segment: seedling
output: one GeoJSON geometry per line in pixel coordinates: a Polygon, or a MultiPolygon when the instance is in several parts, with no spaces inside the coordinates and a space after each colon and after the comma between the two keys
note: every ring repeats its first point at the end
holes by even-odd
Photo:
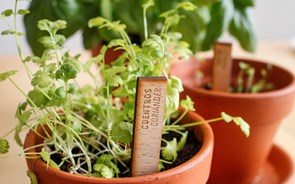
{"type": "Polygon", "coordinates": [[[269,63],[266,69],[260,69],[261,79],[256,82],[254,77],[255,75],[255,68],[248,64],[244,62],[239,62],[240,71],[239,72],[237,76],[236,83],[236,88],[232,88],[232,92],[241,93],[256,93],[272,89],[274,87],[272,83],[268,82],[268,73],[271,71],[272,67],[269,63]]]}

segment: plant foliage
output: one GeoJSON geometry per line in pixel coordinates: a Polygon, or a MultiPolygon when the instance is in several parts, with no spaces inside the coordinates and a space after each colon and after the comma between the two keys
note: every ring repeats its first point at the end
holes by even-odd
{"type": "MultiPolygon", "coordinates": [[[[126,26],[126,31],[131,37],[133,42],[140,43],[145,40],[145,31],[158,34],[164,25],[162,21],[159,17],[162,12],[167,12],[175,7],[179,2],[191,3],[199,8],[190,11],[180,10],[185,16],[178,21],[179,18],[171,17],[171,19],[179,23],[172,29],[182,34],[185,41],[189,43],[190,49],[194,52],[211,49],[211,47],[222,34],[227,31],[237,39],[245,50],[254,52],[256,44],[256,36],[253,23],[253,19],[250,11],[254,4],[252,0],[243,1],[237,0],[191,0],[187,1],[181,0],[156,0],[151,4],[146,4],[146,6],[141,6],[148,0],[118,0],[114,1],[100,0],[32,0],[29,8],[30,14],[26,14],[24,21],[25,22],[27,39],[34,53],[40,56],[45,47],[37,41],[46,34],[37,28],[37,22],[42,19],[47,19],[53,21],[61,19],[67,22],[67,28],[60,32],[67,37],[69,37],[78,31],[82,31],[84,47],[90,49],[103,42],[108,42],[119,37],[118,32],[107,30],[98,30],[87,27],[87,21],[92,18],[100,16],[112,21],[121,20],[126,26]],[[144,24],[147,22],[142,20],[146,17],[149,25],[148,30],[144,30],[144,24]],[[143,15],[143,9],[153,6],[151,11],[143,15]]],[[[9,10],[6,15],[12,14],[9,10]]],[[[191,8],[191,6],[186,7],[191,8]]]]}

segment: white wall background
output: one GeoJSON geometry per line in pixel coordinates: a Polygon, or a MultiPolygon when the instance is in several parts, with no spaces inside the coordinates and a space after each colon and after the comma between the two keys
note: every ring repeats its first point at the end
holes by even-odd
{"type": "MultiPolygon", "coordinates": [[[[253,12],[255,20],[255,23],[259,41],[272,40],[279,40],[290,41],[291,37],[295,37],[295,0],[256,0],[256,4],[253,12]]],[[[13,55],[17,53],[15,44],[14,39],[10,36],[0,36],[0,55],[13,55]]],[[[81,37],[80,34],[76,34],[66,45],[70,45],[72,50],[78,50],[82,49],[81,37]]],[[[0,13],[4,10],[9,8],[13,8],[14,4],[14,0],[0,0],[0,13]]],[[[24,53],[30,53],[30,50],[24,38],[20,40],[24,49],[24,53]]],[[[0,32],[7,29],[7,25],[0,18],[0,32]]],[[[28,4],[28,0],[20,0],[19,3],[20,7],[26,8],[28,4]]],[[[21,31],[23,32],[22,21],[19,17],[18,21],[18,25],[21,31]]],[[[11,22],[13,20],[8,20],[11,22]]]]}

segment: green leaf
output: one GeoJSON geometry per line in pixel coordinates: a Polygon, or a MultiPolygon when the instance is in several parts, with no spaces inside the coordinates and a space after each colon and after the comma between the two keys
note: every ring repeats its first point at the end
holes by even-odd
{"type": "Polygon", "coordinates": [[[184,2],[182,2],[177,4],[176,8],[181,9],[183,9],[187,11],[192,11],[196,9],[197,8],[196,5],[195,5],[192,3],[188,1],[184,2]]]}
{"type": "Polygon", "coordinates": [[[150,7],[154,6],[155,4],[153,0],[149,0],[145,2],[142,6],[144,10],[146,10],[150,7]]]}
{"type": "Polygon", "coordinates": [[[161,162],[159,162],[158,171],[161,171],[165,169],[165,167],[163,163],[164,162],[159,161],[161,162]]]}
{"type": "Polygon", "coordinates": [[[241,70],[245,70],[251,67],[249,64],[241,61],[240,63],[239,61],[239,66],[241,70]]]}
{"type": "Polygon", "coordinates": [[[58,79],[62,79],[66,81],[76,78],[79,72],[82,70],[82,66],[80,62],[76,61],[71,61],[63,64],[60,69],[56,72],[56,78],[58,79]]]}
{"type": "Polygon", "coordinates": [[[107,166],[103,164],[94,164],[93,168],[96,173],[97,178],[98,177],[109,178],[113,178],[115,174],[114,173],[112,169],[107,166]]]}
{"type": "Polygon", "coordinates": [[[243,49],[248,50],[246,51],[254,52],[256,49],[257,40],[256,33],[254,29],[253,18],[251,12],[250,14],[250,9],[246,8],[244,9],[239,9],[235,10],[233,19],[232,20],[229,27],[229,33],[239,40],[239,42],[243,49]]]}
{"type": "Polygon", "coordinates": [[[65,29],[66,27],[67,22],[63,20],[60,20],[52,21],[45,19],[41,19],[43,20],[38,21],[38,25],[37,25],[39,29],[43,31],[47,31],[49,33],[53,33],[55,35],[56,32],[61,29],[65,29]]]}
{"type": "Polygon", "coordinates": [[[6,35],[13,34],[17,33],[13,30],[5,30],[1,32],[1,35],[6,35]]]}
{"type": "Polygon", "coordinates": [[[250,128],[249,124],[240,117],[234,117],[229,115],[224,112],[223,113],[222,111],[221,116],[225,122],[229,123],[229,122],[233,121],[236,125],[240,127],[241,131],[245,134],[246,137],[249,137],[250,133],[250,128]]]}
{"type": "Polygon", "coordinates": [[[45,36],[39,39],[39,42],[44,45],[45,48],[52,49],[60,48],[64,43],[66,40],[65,36],[57,34],[53,37],[49,36],[45,36]]]}
{"type": "Polygon", "coordinates": [[[106,22],[106,19],[102,17],[95,17],[97,18],[93,18],[88,21],[88,27],[92,28],[93,27],[98,27],[102,25],[106,22]]]}
{"type": "Polygon", "coordinates": [[[4,154],[8,152],[10,146],[9,145],[8,141],[6,139],[2,138],[0,138],[0,154],[4,154]]]}
{"type": "Polygon", "coordinates": [[[17,32],[15,33],[19,36],[22,36],[23,34],[23,32],[17,32]]]}
{"type": "Polygon", "coordinates": [[[18,72],[15,70],[10,70],[12,71],[8,71],[6,72],[0,73],[0,82],[4,81],[5,80],[13,75],[14,75],[18,72]]]}
{"type": "Polygon", "coordinates": [[[181,106],[186,109],[190,111],[195,111],[194,104],[194,103],[189,96],[188,97],[187,95],[185,100],[181,100],[180,102],[180,106],[181,106]]]}
{"type": "Polygon", "coordinates": [[[17,14],[22,15],[29,14],[31,12],[29,10],[23,9],[19,9],[17,13],[17,14]]]}
{"type": "Polygon", "coordinates": [[[177,158],[177,140],[175,137],[173,140],[169,141],[165,141],[166,145],[162,150],[162,154],[163,158],[169,161],[170,161],[174,162],[177,158]]]}
{"type": "Polygon", "coordinates": [[[215,3],[213,5],[211,9],[211,19],[206,29],[207,31],[206,36],[202,44],[202,50],[209,50],[213,44],[222,34],[224,32],[228,29],[231,19],[232,21],[234,7],[233,6],[232,0],[223,0],[215,3]]]}
{"type": "Polygon", "coordinates": [[[39,71],[35,73],[33,79],[32,77],[31,83],[33,86],[37,86],[41,88],[44,88],[52,86],[54,83],[53,79],[51,78],[47,72],[39,71]]]}
{"type": "Polygon", "coordinates": [[[127,122],[121,122],[121,123],[113,125],[111,131],[111,137],[114,141],[124,143],[131,143],[133,132],[133,125],[131,123],[127,122]]]}
{"type": "Polygon", "coordinates": [[[224,112],[222,112],[221,114],[221,118],[222,117],[224,121],[228,123],[232,121],[232,116],[229,115],[224,112]]]}
{"type": "Polygon", "coordinates": [[[59,165],[58,167],[58,163],[57,165],[50,157],[50,154],[46,151],[45,150],[44,148],[43,148],[40,154],[41,158],[48,164],[53,167],[59,170],[60,170],[59,165]]]}
{"type": "Polygon", "coordinates": [[[120,76],[113,76],[113,77],[108,79],[107,81],[107,85],[109,86],[113,86],[116,87],[123,84],[123,82],[124,82],[120,76]]]}
{"type": "Polygon", "coordinates": [[[82,70],[82,66],[80,62],[78,61],[70,61],[72,62],[68,62],[62,65],[61,69],[63,70],[64,74],[66,79],[72,79],[76,78],[77,74],[82,70]]]}
{"type": "Polygon", "coordinates": [[[22,129],[28,122],[31,116],[32,112],[28,110],[29,111],[25,111],[27,104],[26,102],[22,104],[19,104],[17,109],[15,117],[18,119],[18,123],[15,129],[15,131],[14,138],[17,143],[19,146],[23,146],[23,143],[21,137],[20,139],[20,134],[22,130],[22,129]]]}
{"type": "Polygon", "coordinates": [[[170,76],[170,77],[168,80],[167,90],[166,97],[166,110],[168,114],[169,114],[177,110],[178,110],[179,105],[180,93],[182,90],[183,92],[183,88],[181,80],[178,77],[174,76],[170,76]]]}
{"type": "Polygon", "coordinates": [[[28,98],[31,99],[27,101],[30,102],[32,101],[36,106],[41,108],[46,106],[46,105],[49,101],[49,99],[44,95],[40,89],[33,89],[35,90],[31,90],[28,94],[28,98]]]}
{"type": "Polygon", "coordinates": [[[32,113],[30,112],[26,112],[22,113],[20,116],[16,117],[20,119],[19,120],[18,123],[15,129],[14,135],[14,139],[19,146],[23,146],[23,144],[22,140],[20,136],[20,134],[22,130],[23,126],[25,126],[28,120],[32,113]]]}
{"type": "Polygon", "coordinates": [[[200,50],[201,50],[202,43],[206,34],[207,30],[206,29],[207,23],[208,25],[210,15],[209,8],[202,6],[198,7],[195,11],[188,11],[190,12],[184,11],[183,13],[185,17],[181,19],[178,25],[174,27],[172,27],[172,30],[181,33],[182,37],[182,39],[180,40],[186,41],[189,45],[189,47],[192,51],[194,53],[200,50]]]}
{"type": "Polygon", "coordinates": [[[172,87],[168,85],[167,87],[166,98],[166,110],[168,114],[169,114],[177,110],[179,106],[179,101],[180,97],[179,92],[177,89],[173,88],[170,88],[172,87]]]}
{"type": "Polygon", "coordinates": [[[82,123],[80,121],[76,120],[72,122],[72,127],[76,132],[80,133],[81,132],[83,127],[82,128],[82,123]]]}
{"type": "Polygon", "coordinates": [[[122,39],[113,39],[115,40],[111,40],[108,45],[109,48],[114,48],[112,47],[126,49],[127,45],[126,41],[122,39]]]}
{"type": "Polygon", "coordinates": [[[102,154],[97,160],[93,167],[94,171],[96,172],[97,176],[107,178],[111,178],[115,176],[115,173],[117,176],[120,172],[119,167],[118,169],[117,163],[113,155],[109,154],[102,154]]]}
{"type": "Polygon", "coordinates": [[[76,84],[72,83],[70,85],[69,83],[68,89],[68,93],[73,94],[75,94],[78,90],[78,88],[76,84]]]}
{"type": "MultiPolygon", "coordinates": [[[[101,1],[71,0],[54,0],[44,1],[32,0],[29,8],[30,14],[25,14],[24,19],[26,36],[29,44],[35,55],[41,56],[44,49],[43,45],[38,42],[39,39],[47,34],[47,33],[38,29],[37,25],[38,21],[42,19],[55,20],[65,20],[67,23],[67,29],[60,30],[60,34],[64,35],[68,37],[74,34],[78,30],[83,27],[87,27],[87,21],[91,18],[97,15],[99,7],[98,5],[101,1]]],[[[97,35],[97,30],[96,33],[93,32],[91,35],[97,35]]]]}
{"type": "Polygon", "coordinates": [[[113,77],[118,74],[126,71],[126,67],[122,66],[114,66],[108,69],[103,70],[102,73],[104,79],[107,80],[111,79],[113,77]]]}
{"type": "Polygon", "coordinates": [[[65,99],[66,97],[66,92],[64,88],[65,87],[58,87],[60,88],[56,89],[55,93],[57,96],[58,97],[62,99],[65,99]]]}
{"type": "Polygon", "coordinates": [[[170,76],[168,82],[169,80],[169,85],[173,88],[177,89],[180,93],[181,92],[183,91],[183,87],[181,79],[175,76],[170,76]]]}
{"type": "Polygon", "coordinates": [[[1,15],[8,17],[12,15],[13,14],[13,10],[12,9],[8,9],[3,11],[2,10],[1,15]]]}
{"type": "Polygon", "coordinates": [[[235,124],[239,126],[242,131],[245,135],[247,137],[249,137],[250,133],[250,128],[249,124],[240,117],[234,117],[233,120],[235,123],[235,124]]]}
{"type": "Polygon", "coordinates": [[[108,30],[112,30],[120,33],[124,32],[126,28],[126,25],[122,23],[119,21],[113,21],[113,22],[109,20],[102,17],[95,17],[97,18],[93,18],[88,21],[88,25],[90,28],[95,27],[97,27],[101,29],[103,28],[107,28],[108,30]]]}
{"type": "Polygon", "coordinates": [[[182,133],[181,136],[181,137],[177,144],[177,151],[181,151],[185,145],[187,140],[188,135],[188,131],[186,131],[182,133]]]}
{"type": "Polygon", "coordinates": [[[242,8],[249,7],[247,6],[253,7],[255,3],[254,4],[254,0],[233,0],[233,1],[235,5],[236,6],[240,8],[242,8]]]}

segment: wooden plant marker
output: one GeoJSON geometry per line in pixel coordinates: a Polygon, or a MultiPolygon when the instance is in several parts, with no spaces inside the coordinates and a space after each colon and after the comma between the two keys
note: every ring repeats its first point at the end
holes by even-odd
{"type": "Polygon", "coordinates": [[[136,107],[135,110],[135,120],[133,136],[132,161],[131,172],[131,176],[138,176],[150,174],[158,172],[158,167],[160,155],[161,142],[163,121],[164,117],[165,100],[166,96],[167,80],[165,77],[139,77],[137,81],[136,107]]]}
{"type": "Polygon", "coordinates": [[[212,90],[228,92],[231,80],[232,61],[231,54],[231,44],[229,43],[224,43],[216,42],[214,46],[214,51],[212,80],[212,90]]]}

